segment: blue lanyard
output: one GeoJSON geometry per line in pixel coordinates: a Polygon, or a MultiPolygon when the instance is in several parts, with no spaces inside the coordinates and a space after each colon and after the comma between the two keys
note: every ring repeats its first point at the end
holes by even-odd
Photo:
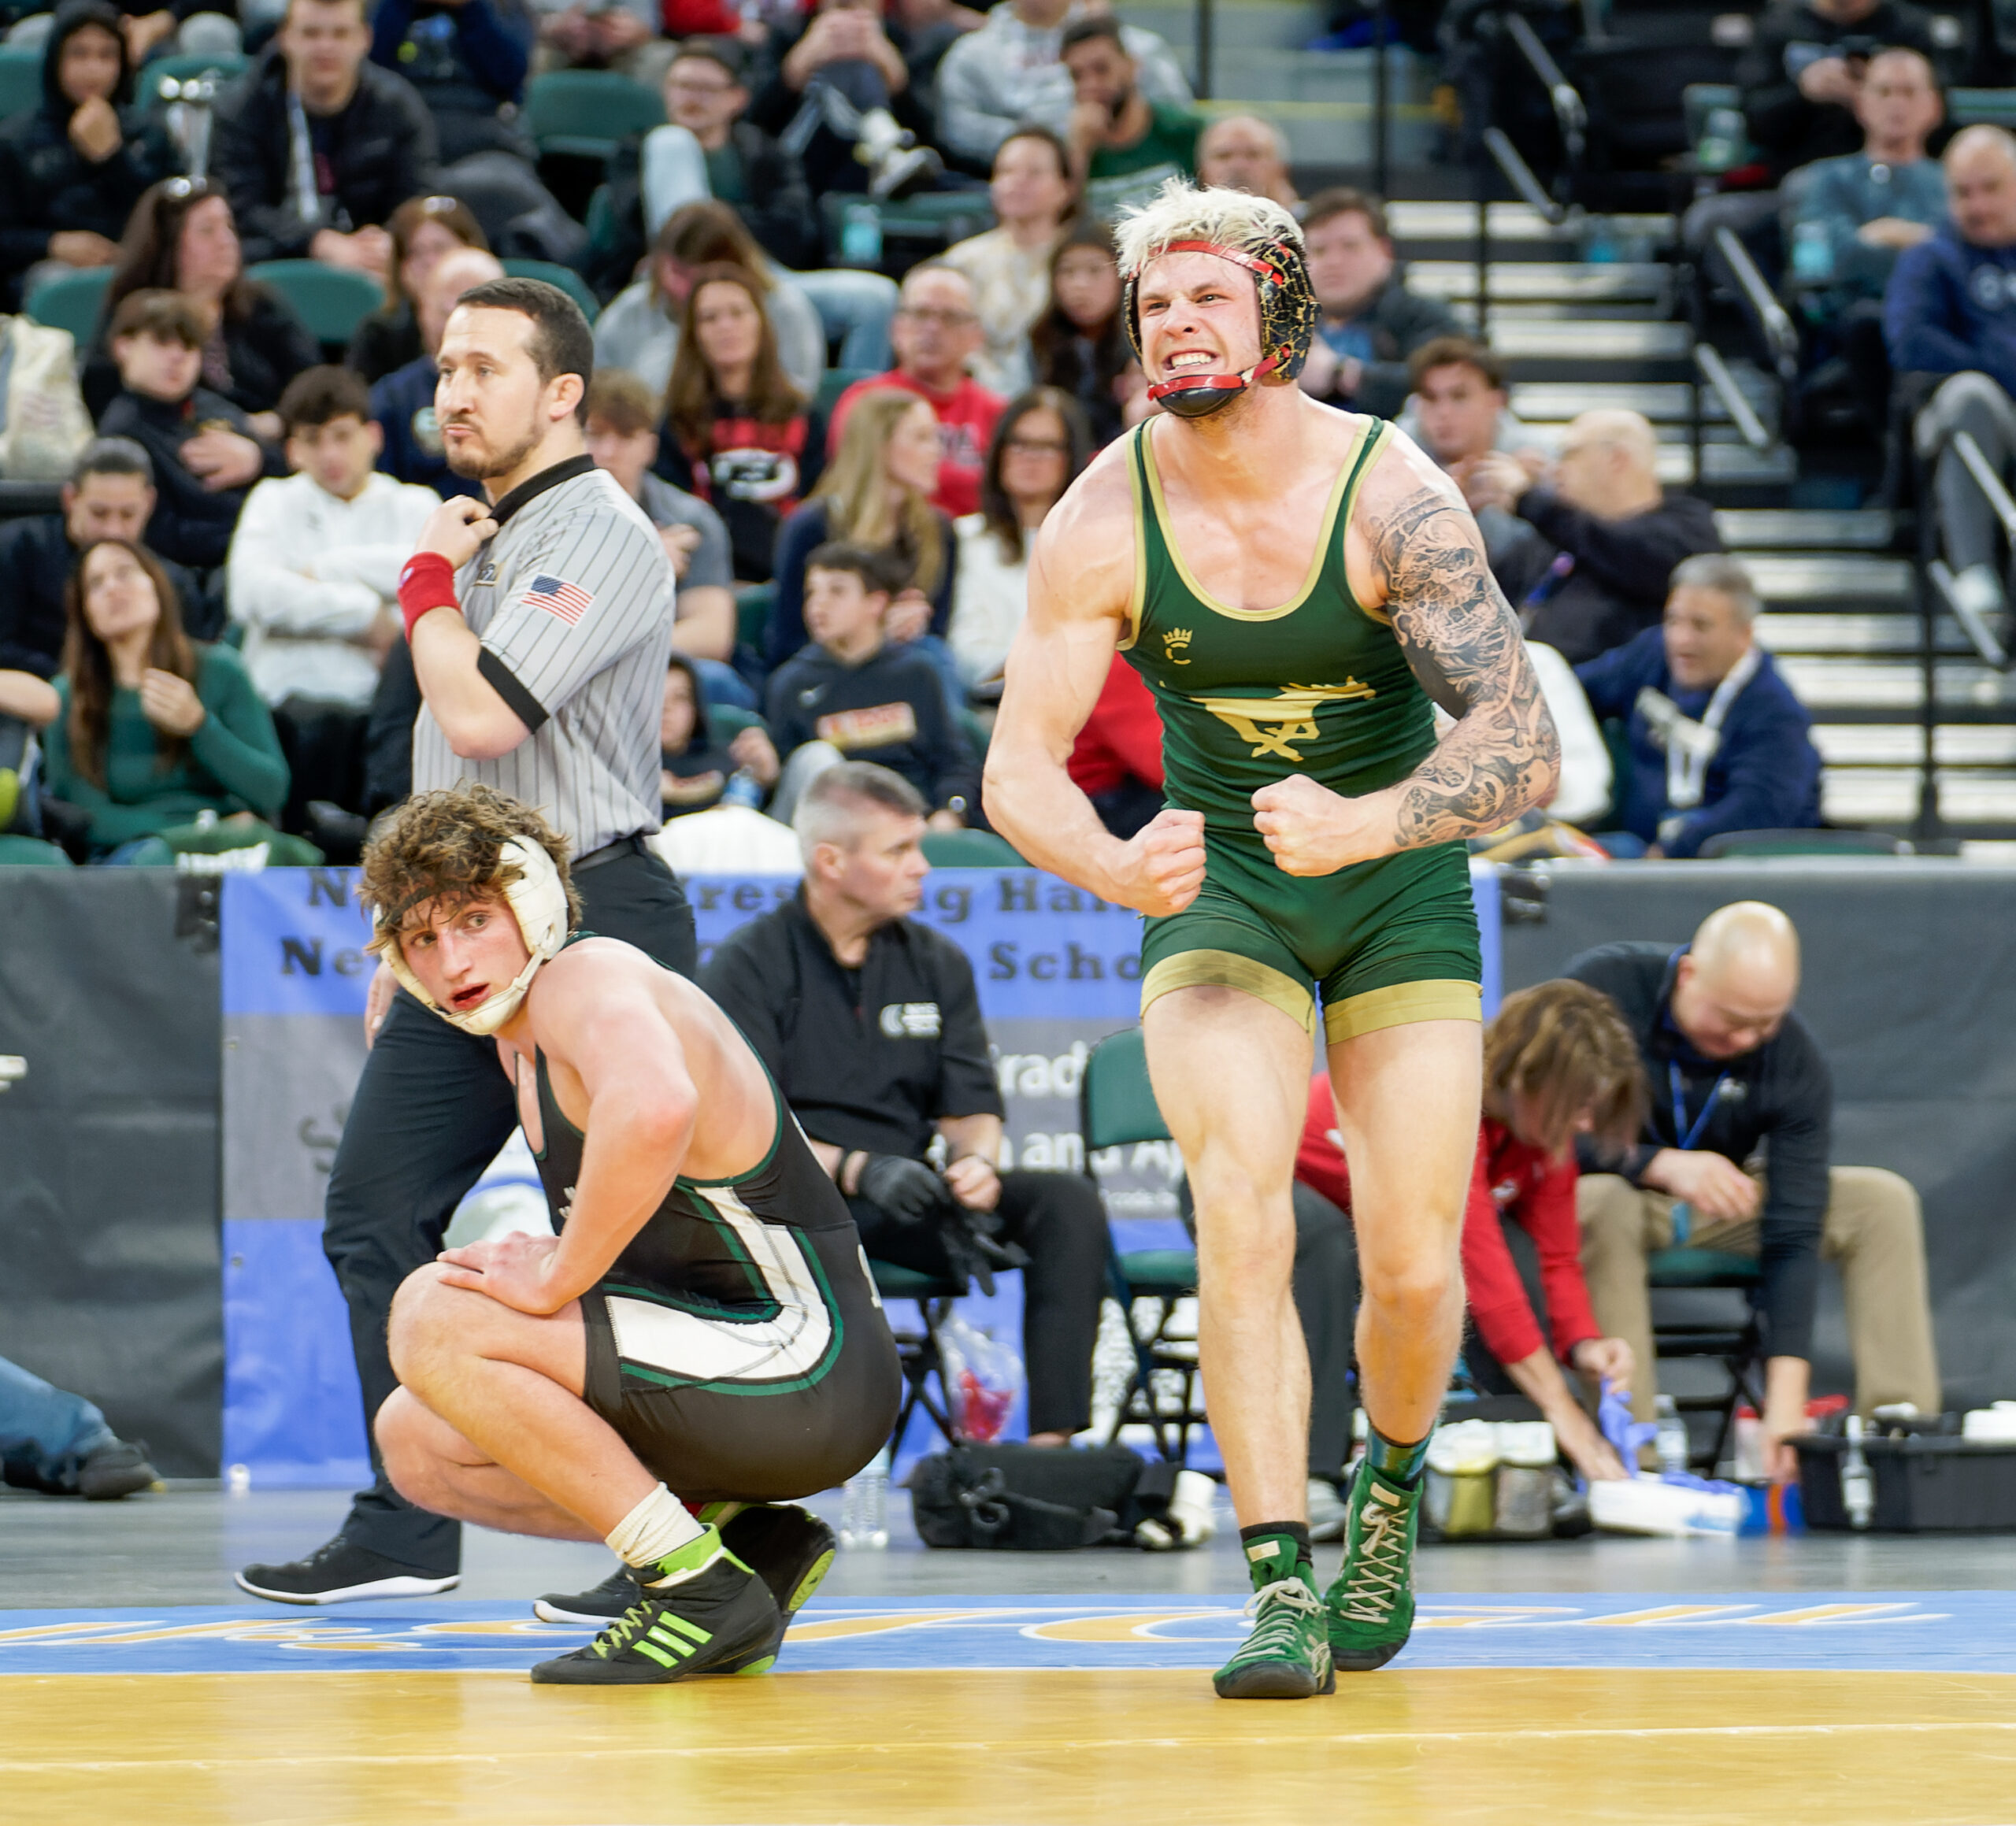
{"type": "Polygon", "coordinates": [[[1694,1150],[1703,1132],[1729,1076],[1726,1069],[1716,1077],[1699,1115],[1690,1128],[1686,1124],[1684,1091],[1681,1072],[1677,1062],[1669,1060],[1669,1078],[1677,1148],[1684,1152],[1694,1150]]]}

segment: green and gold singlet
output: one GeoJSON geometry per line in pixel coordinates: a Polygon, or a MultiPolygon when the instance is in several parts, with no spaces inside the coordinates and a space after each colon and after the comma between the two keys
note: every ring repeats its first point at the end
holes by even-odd
{"type": "Polygon", "coordinates": [[[1136,571],[1124,652],[1154,693],[1162,718],[1167,803],[1205,814],[1207,878],[1195,901],[1181,913],[1146,922],[1142,1006],[1174,989],[1206,984],[1236,987],[1280,1008],[1314,1033],[1317,985],[1329,1041],[1417,1020],[1479,1018],[1480,950],[1464,846],[1457,843],[1408,850],[1314,879],[1280,871],[1253,822],[1252,794],[1295,772],[1353,798],[1381,790],[1409,776],[1434,746],[1432,712],[1387,620],[1357,603],[1347,579],[1343,539],[1358,487],[1391,441],[1391,426],[1368,418],[1338,474],[1307,574],[1295,595],[1278,608],[1243,610],[1216,602],[1190,572],[1175,544],[1147,423],[1128,435],[1136,509],[1136,571]]]}

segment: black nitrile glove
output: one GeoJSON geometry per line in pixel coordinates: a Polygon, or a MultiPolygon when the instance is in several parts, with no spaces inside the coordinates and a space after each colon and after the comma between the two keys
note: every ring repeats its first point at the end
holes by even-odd
{"type": "Polygon", "coordinates": [[[908,1157],[869,1154],[864,1157],[857,1182],[858,1195],[897,1221],[906,1224],[946,1214],[954,1205],[951,1191],[942,1177],[926,1163],[908,1157]]]}
{"type": "Polygon", "coordinates": [[[952,1280],[962,1284],[976,1280],[984,1294],[991,1297],[995,1291],[995,1272],[1025,1267],[1030,1258],[1020,1246],[999,1239],[1001,1220],[995,1213],[958,1206],[941,1221],[940,1232],[952,1280]]]}

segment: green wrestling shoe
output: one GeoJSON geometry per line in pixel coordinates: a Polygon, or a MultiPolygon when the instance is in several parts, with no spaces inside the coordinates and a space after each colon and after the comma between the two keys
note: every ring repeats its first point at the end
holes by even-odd
{"type": "Polygon", "coordinates": [[[1328,1639],[1336,1669],[1365,1672],[1382,1667],[1399,1653],[1409,1639],[1415,1613],[1410,1565],[1418,1526],[1421,1484],[1408,1487],[1382,1476],[1362,1461],[1349,1496],[1344,1558],[1340,1575],[1325,1595],[1328,1639]]]}
{"type": "Polygon", "coordinates": [[[535,1683],[612,1685],[668,1683],[708,1675],[754,1674],[766,1672],[774,1660],[780,1613],[767,1584],[724,1546],[718,1532],[710,1528],[702,1537],[659,1563],[656,1578],[642,1586],[639,1601],[582,1650],[536,1665],[530,1672],[535,1683]]]}
{"type": "Polygon", "coordinates": [[[1247,1607],[1257,1620],[1245,1642],[1213,1678],[1217,1696],[1230,1699],[1298,1699],[1333,1692],[1336,1685],[1322,1603],[1302,1577],[1292,1576],[1262,1587],[1247,1607]]]}

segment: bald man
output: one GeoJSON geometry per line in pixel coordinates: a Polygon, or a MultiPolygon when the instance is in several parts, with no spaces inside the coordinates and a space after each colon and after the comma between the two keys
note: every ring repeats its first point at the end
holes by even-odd
{"type": "Polygon", "coordinates": [[[1554,465],[1536,480],[1517,457],[1495,451],[1478,461],[1464,484],[1466,497],[1475,513],[1500,509],[1527,524],[1532,536],[1494,544],[1492,560],[1500,584],[1518,610],[1529,638],[1553,646],[1575,665],[1622,645],[1662,620],[1673,569],[1688,555],[1723,550],[1710,507],[1694,496],[1663,488],[1657,474],[1657,443],[1649,420],[1632,410],[1601,409],[1582,413],[1567,428],[1554,465]]]}
{"type": "Polygon", "coordinates": [[[1930,1414],[1943,1406],[1929,1306],[1919,1201],[1909,1183],[1883,1169],[1829,1166],[1833,1093],[1825,1059],[1794,1009],[1801,968],[1797,932],[1779,909],[1745,901],[1711,913],[1686,946],[1628,942],[1597,948],[1572,961],[1563,973],[1609,994],[1638,1038],[1651,1095],[1641,1144],[1621,1163],[1585,1154],[1578,1196],[1585,1274],[1599,1326],[1632,1346],[1632,1403],[1641,1420],[1654,1417],[1658,1384],[1647,1287],[1647,1257],[1662,1248],[1684,1246],[1757,1257],[1767,1365],[1763,1428],[1773,1476],[1781,1482],[1797,1474],[1788,1438],[1803,1431],[1820,1261],[1836,1262],[1843,1278],[1858,1413],[1907,1400],[1930,1414]],[[1762,1154],[1766,1171],[1745,1170],[1762,1154]]]}
{"type": "Polygon", "coordinates": [[[1936,489],[1944,570],[1935,565],[1934,576],[1957,607],[1980,618],[2000,617],[2007,608],[1996,517],[1950,443],[1959,431],[1969,431],[2005,480],[2016,465],[2016,139],[2000,128],[1970,127],[1955,136],[1944,159],[1949,220],[1931,239],[1901,254],[1885,294],[1884,331],[1892,364],[1899,372],[1948,375],[1917,419],[1914,433],[1920,460],[1936,462],[1936,489]]]}
{"type": "Polygon", "coordinates": [[[1232,115],[1216,120],[1199,138],[1197,153],[1199,182],[1205,187],[1235,189],[1269,198],[1295,212],[1300,204],[1288,173],[1287,142],[1277,128],[1254,115],[1232,115]]]}

